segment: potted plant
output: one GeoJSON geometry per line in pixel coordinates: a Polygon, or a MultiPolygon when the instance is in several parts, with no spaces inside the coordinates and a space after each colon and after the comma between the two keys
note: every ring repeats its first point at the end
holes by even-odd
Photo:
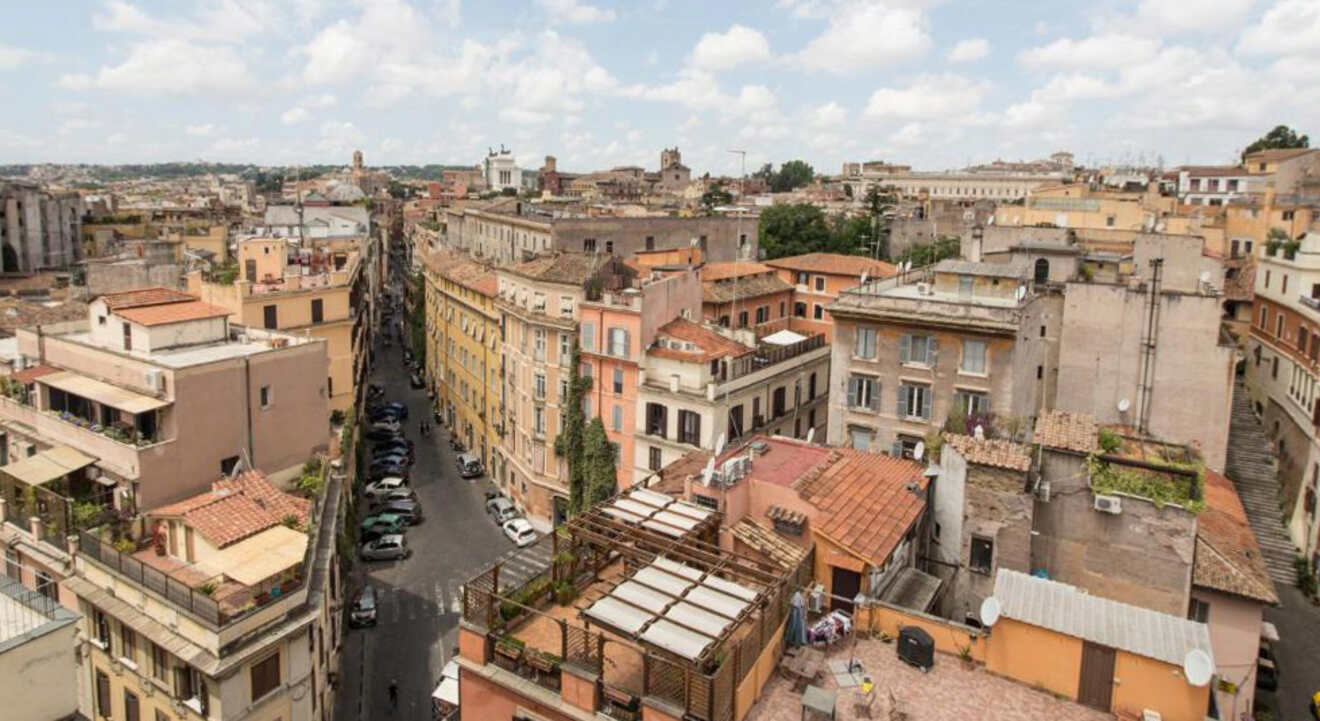
{"type": "Polygon", "coordinates": [[[972,639],[970,639],[967,645],[958,646],[958,654],[962,665],[965,670],[975,670],[975,662],[971,653],[971,645],[972,639]]]}
{"type": "Polygon", "coordinates": [[[497,657],[504,660],[511,670],[516,667],[522,658],[526,643],[509,635],[505,635],[498,638],[495,644],[494,650],[497,657]]]}

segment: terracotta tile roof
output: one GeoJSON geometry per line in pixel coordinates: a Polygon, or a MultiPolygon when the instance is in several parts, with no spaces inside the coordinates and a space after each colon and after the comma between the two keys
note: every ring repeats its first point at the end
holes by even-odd
{"type": "Polygon", "coordinates": [[[1206,508],[1197,518],[1197,545],[1193,571],[1194,585],[1249,598],[1270,604],[1278,604],[1278,596],[1263,561],[1256,539],[1247,519],[1245,510],[1232,482],[1221,474],[1206,470],[1204,488],[1206,508]]]}
{"type": "Polygon", "coordinates": [[[784,569],[795,569],[806,554],[806,549],[801,547],[749,518],[743,518],[731,528],[733,537],[742,542],[774,563],[784,569]]]}
{"type": "Polygon", "coordinates": [[[212,484],[211,491],[147,512],[152,517],[180,517],[193,529],[219,549],[281,523],[286,516],[294,515],[305,527],[312,501],[280,491],[260,471],[247,471],[232,479],[223,479],[212,484]]]}
{"type": "Polygon", "coordinates": [[[657,335],[668,339],[690,343],[694,346],[694,350],[688,350],[661,345],[660,337],[647,351],[647,355],[681,361],[704,362],[725,357],[738,357],[754,352],[753,348],[723,336],[696,323],[682,318],[678,318],[658,328],[657,335]]]}
{"type": "Polygon", "coordinates": [[[1188,176],[1199,177],[1240,176],[1248,175],[1248,171],[1240,166],[1185,166],[1179,169],[1186,172],[1190,175],[1188,176]]]}
{"type": "Polygon", "coordinates": [[[879,566],[887,560],[926,507],[925,492],[929,484],[921,464],[907,459],[844,448],[833,450],[828,461],[802,478],[795,486],[802,497],[821,511],[813,530],[872,565],[879,566]]]}
{"type": "Polygon", "coordinates": [[[69,300],[57,304],[53,304],[21,298],[0,298],[0,331],[11,335],[19,328],[27,328],[35,325],[50,324],[71,321],[85,321],[88,317],[87,313],[88,305],[83,301],[69,300]]]}
{"type": "Polygon", "coordinates": [[[228,309],[201,301],[194,298],[187,302],[174,302],[157,305],[140,306],[115,311],[116,316],[147,326],[153,326],[226,316],[231,315],[228,309]]]}
{"type": "Polygon", "coordinates": [[[655,491],[672,495],[681,496],[685,491],[685,482],[688,477],[697,475],[702,471],[712,455],[709,451],[701,450],[693,450],[662,468],[658,473],[658,480],[651,483],[648,488],[655,491]]]}
{"type": "Polygon", "coordinates": [[[177,290],[161,287],[156,287],[101,295],[98,299],[105,302],[108,309],[117,311],[122,309],[171,303],[177,303],[198,300],[195,296],[177,290]]]}
{"type": "Polygon", "coordinates": [[[967,435],[947,433],[943,435],[946,443],[957,451],[970,463],[1024,472],[1030,469],[1031,461],[1029,449],[1025,446],[1003,439],[979,439],[967,435]]]}
{"type": "Polygon", "coordinates": [[[771,272],[766,274],[703,282],[703,303],[725,303],[791,291],[794,287],[771,272]]]}
{"type": "Polygon", "coordinates": [[[30,383],[43,376],[61,371],[60,369],[45,365],[37,365],[12,374],[12,378],[16,381],[25,384],[30,383]]]}
{"type": "Polygon", "coordinates": [[[494,297],[498,291],[498,280],[496,274],[488,267],[466,258],[458,258],[446,264],[441,272],[444,277],[464,287],[488,297],[494,297]]]}
{"type": "Polygon", "coordinates": [[[747,261],[732,261],[728,262],[708,262],[700,268],[700,276],[702,281],[713,281],[774,272],[769,266],[760,263],[747,261]]]}
{"type": "Polygon", "coordinates": [[[1248,154],[1245,158],[1268,162],[1285,160],[1310,153],[1318,150],[1314,148],[1294,148],[1288,149],[1269,149],[1261,150],[1248,154]]]}
{"type": "Polygon", "coordinates": [[[578,285],[583,284],[595,274],[612,257],[605,254],[592,254],[560,251],[540,255],[528,261],[510,266],[509,272],[532,279],[558,283],[578,285]]]}
{"type": "Polygon", "coordinates": [[[1096,450],[1098,429],[1094,419],[1091,415],[1055,410],[1047,410],[1038,417],[1034,432],[1034,442],[1043,446],[1086,453],[1096,450]]]}
{"type": "Polygon", "coordinates": [[[898,270],[893,264],[861,256],[818,252],[769,260],[765,264],[773,267],[806,272],[859,277],[864,273],[870,278],[895,276],[898,270]]]}

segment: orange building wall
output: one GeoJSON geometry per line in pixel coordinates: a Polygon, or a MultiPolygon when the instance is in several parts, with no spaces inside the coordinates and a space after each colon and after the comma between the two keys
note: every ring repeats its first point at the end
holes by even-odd
{"type": "Polygon", "coordinates": [[[1151,709],[1159,712],[1163,721],[1202,721],[1206,716],[1210,686],[1194,687],[1187,683],[1178,666],[1119,651],[1115,660],[1115,683],[1112,700],[1112,710],[1127,711],[1140,717],[1142,709],[1151,709]]]}
{"type": "Polygon", "coordinates": [[[857,626],[875,633],[882,631],[892,637],[897,638],[900,628],[906,626],[920,627],[930,635],[938,651],[951,655],[960,655],[962,648],[968,648],[972,659],[979,663],[986,663],[988,648],[987,637],[979,635],[975,631],[934,616],[907,612],[894,607],[877,605],[860,608],[856,614],[857,626]]]}
{"type": "MultiPolygon", "coordinates": [[[[833,341],[833,322],[828,310],[823,310],[823,318],[819,320],[814,319],[814,306],[818,304],[825,308],[835,301],[841,291],[856,287],[860,284],[860,276],[808,273],[807,284],[804,286],[797,283],[797,271],[784,268],[775,268],[776,272],[782,280],[795,286],[795,291],[791,300],[807,304],[805,317],[792,317],[792,328],[795,332],[806,333],[824,333],[828,342],[833,341]],[[816,277],[824,277],[825,287],[823,292],[814,290],[816,277]]],[[[793,316],[793,305],[790,304],[789,316],[793,316]]]]}
{"type": "MultiPolygon", "coordinates": [[[[636,311],[616,310],[584,303],[579,310],[581,324],[591,323],[595,333],[593,348],[597,351],[581,353],[583,361],[590,361],[593,366],[593,386],[590,391],[592,415],[601,419],[610,441],[618,445],[620,459],[634,459],[634,432],[636,425],[638,362],[643,353],[640,315],[636,311]],[[622,328],[628,331],[629,340],[628,359],[622,359],[607,355],[609,328],[622,328]],[[619,431],[614,430],[612,412],[616,404],[622,409],[622,422],[619,431]],[[615,393],[613,382],[615,369],[621,370],[623,382],[622,393],[615,393]]],[[[632,485],[632,463],[620,461],[616,469],[616,478],[620,489],[632,485]]]]}
{"type": "Polygon", "coordinates": [[[1042,688],[1072,699],[1077,699],[1083,641],[1079,639],[1002,617],[994,626],[986,644],[986,669],[1030,686],[1042,688]]]}

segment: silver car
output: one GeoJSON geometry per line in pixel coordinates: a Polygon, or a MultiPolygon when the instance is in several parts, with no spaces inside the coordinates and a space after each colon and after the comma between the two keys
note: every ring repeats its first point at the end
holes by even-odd
{"type": "Polygon", "coordinates": [[[411,555],[412,551],[407,545],[405,537],[401,534],[388,534],[363,544],[360,550],[360,558],[365,561],[375,561],[398,560],[407,558],[411,555]]]}

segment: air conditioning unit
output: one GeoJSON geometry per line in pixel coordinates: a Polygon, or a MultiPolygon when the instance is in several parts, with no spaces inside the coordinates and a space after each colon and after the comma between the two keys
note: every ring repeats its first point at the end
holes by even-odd
{"type": "Polygon", "coordinates": [[[1158,711],[1147,709],[1142,711],[1142,721],[1162,721],[1161,715],[1158,711]]]}
{"type": "Polygon", "coordinates": [[[811,589],[808,595],[808,611],[817,614],[825,612],[825,597],[823,585],[818,584],[811,589]]]}
{"type": "Polygon", "coordinates": [[[920,282],[915,285],[918,295],[927,295],[931,294],[932,290],[930,284],[924,282],[920,282]]]}
{"type": "Polygon", "coordinates": [[[146,387],[156,391],[164,391],[164,375],[160,370],[154,369],[150,369],[143,372],[143,383],[146,387]]]}
{"type": "Polygon", "coordinates": [[[1050,500],[1051,485],[1049,481],[1045,480],[1041,480],[1038,484],[1037,491],[1038,498],[1043,502],[1049,502],[1050,500]]]}
{"type": "Polygon", "coordinates": [[[1094,509],[1099,511],[1117,515],[1121,513],[1121,498],[1116,496],[1097,494],[1094,499],[1094,509]]]}

